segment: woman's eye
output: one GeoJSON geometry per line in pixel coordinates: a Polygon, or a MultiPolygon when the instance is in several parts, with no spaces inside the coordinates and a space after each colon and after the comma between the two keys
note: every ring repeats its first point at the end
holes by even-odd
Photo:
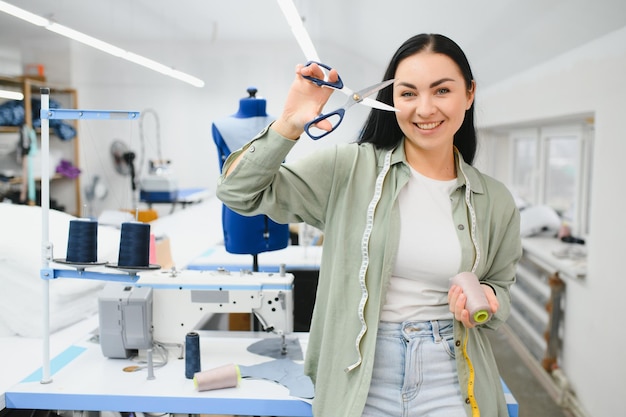
{"type": "Polygon", "coordinates": [[[405,91],[400,94],[400,96],[405,97],[410,97],[416,95],[413,92],[409,91],[405,91]]]}
{"type": "Polygon", "coordinates": [[[437,94],[440,95],[448,93],[450,90],[447,88],[440,88],[437,90],[437,94]]]}

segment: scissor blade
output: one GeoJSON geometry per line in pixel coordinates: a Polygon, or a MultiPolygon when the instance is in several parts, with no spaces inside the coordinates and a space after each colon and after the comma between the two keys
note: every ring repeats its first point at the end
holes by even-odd
{"type": "Polygon", "coordinates": [[[381,90],[394,82],[394,79],[390,79],[373,85],[358,91],[357,92],[356,94],[362,97],[367,97],[381,90]]]}
{"type": "Polygon", "coordinates": [[[394,107],[384,103],[371,98],[364,98],[360,103],[368,106],[374,108],[387,111],[400,111],[394,107]]]}
{"type": "Polygon", "coordinates": [[[397,109],[389,105],[368,97],[369,96],[385,88],[393,83],[395,79],[391,79],[376,84],[372,86],[368,87],[357,92],[356,95],[361,97],[362,99],[360,102],[370,107],[388,111],[397,111],[397,109]]]}

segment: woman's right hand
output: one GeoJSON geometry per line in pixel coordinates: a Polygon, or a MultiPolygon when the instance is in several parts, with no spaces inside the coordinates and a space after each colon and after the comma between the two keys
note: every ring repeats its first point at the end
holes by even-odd
{"type": "MultiPolygon", "coordinates": [[[[316,84],[302,77],[303,75],[317,78],[324,79],[324,73],[318,65],[314,63],[307,66],[300,64],[296,66],[296,76],[290,88],[281,116],[272,124],[271,128],[281,135],[294,140],[298,139],[303,132],[305,124],[312,120],[321,114],[324,106],[330,97],[334,90],[330,88],[317,86],[316,84]]],[[[332,127],[330,121],[324,120],[315,125],[320,129],[329,131],[332,127]]],[[[328,75],[329,81],[334,82],[339,78],[336,70],[332,69],[328,75]]]]}

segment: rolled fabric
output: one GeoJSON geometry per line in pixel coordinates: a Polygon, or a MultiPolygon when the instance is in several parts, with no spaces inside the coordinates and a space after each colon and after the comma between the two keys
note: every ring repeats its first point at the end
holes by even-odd
{"type": "Polygon", "coordinates": [[[227,388],[237,387],[241,378],[241,373],[238,365],[234,364],[229,364],[196,373],[195,374],[193,379],[195,387],[198,391],[203,391],[227,388]]]}
{"type": "Polygon", "coordinates": [[[450,285],[457,285],[461,287],[467,299],[465,308],[470,312],[470,321],[474,324],[483,324],[490,320],[492,316],[492,312],[482,287],[481,286],[478,278],[473,272],[461,272],[450,279],[450,285]]]}

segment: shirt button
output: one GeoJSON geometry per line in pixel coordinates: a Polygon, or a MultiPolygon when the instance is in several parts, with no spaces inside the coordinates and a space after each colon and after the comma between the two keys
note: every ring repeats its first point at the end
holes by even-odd
{"type": "Polygon", "coordinates": [[[249,152],[251,153],[255,152],[255,148],[253,145],[249,147],[249,152]]]}
{"type": "Polygon", "coordinates": [[[470,399],[468,398],[466,398],[465,401],[466,404],[470,404],[470,399]]]}
{"type": "Polygon", "coordinates": [[[458,339],[455,343],[456,348],[457,347],[460,347],[461,343],[458,339]]]}
{"type": "Polygon", "coordinates": [[[460,230],[464,230],[464,225],[462,224],[460,224],[456,227],[460,230]]]}

